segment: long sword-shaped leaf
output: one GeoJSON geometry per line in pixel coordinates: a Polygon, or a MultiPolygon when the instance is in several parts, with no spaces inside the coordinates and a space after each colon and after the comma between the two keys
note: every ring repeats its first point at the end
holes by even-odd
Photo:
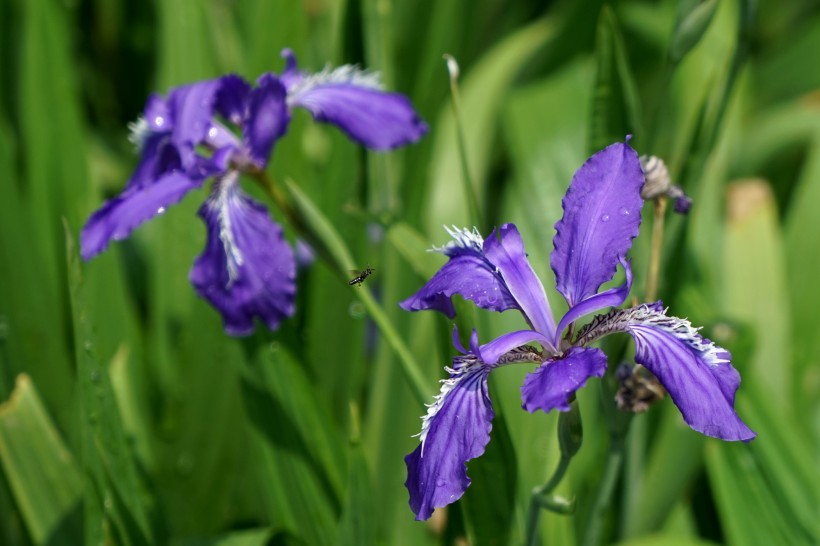
{"type": "Polygon", "coordinates": [[[77,517],[83,488],[82,475],[77,464],[61,439],[33,384],[27,375],[19,375],[10,399],[0,407],[0,464],[10,485],[18,508],[34,543],[40,545],[56,540],[77,543],[81,538],[81,519],[77,517]]]}

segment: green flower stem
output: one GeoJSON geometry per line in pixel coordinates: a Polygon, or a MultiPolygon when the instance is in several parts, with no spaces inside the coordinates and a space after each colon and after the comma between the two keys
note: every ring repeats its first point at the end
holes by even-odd
{"type": "Polygon", "coordinates": [[[471,219],[475,225],[479,226],[482,232],[488,227],[484,222],[470,171],[461,114],[460,97],[458,84],[459,68],[455,58],[446,53],[443,57],[447,64],[451,95],[451,103],[457,134],[458,149],[462,172],[462,178],[464,189],[470,207],[471,219]]]}
{"type": "Polygon", "coordinates": [[[601,484],[599,488],[582,542],[582,546],[596,546],[600,544],[604,521],[609,508],[623,461],[624,451],[623,437],[611,437],[611,443],[601,484]]]}
{"type": "Polygon", "coordinates": [[[581,447],[583,436],[583,430],[581,416],[577,401],[573,400],[570,405],[570,411],[560,413],[558,425],[558,436],[561,456],[557,467],[550,479],[543,485],[534,489],[531,496],[525,535],[525,546],[535,546],[538,542],[538,525],[542,508],[560,514],[573,514],[575,507],[574,500],[569,500],[551,493],[561,481],[567,471],[571,460],[581,447]]]}
{"type": "MultiPolygon", "coordinates": [[[[330,265],[342,279],[347,280],[347,272],[355,266],[351,254],[344,241],[329,221],[305,194],[290,180],[285,181],[292,202],[265,172],[259,171],[253,175],[297,231],[314,246],[319,256],[330,265]]],[[[429,401],[428,386],[412,353],[366,285],[363,285],[351,290],[359,299],[387,342],[399,358],[399,362],[409,387],[420,404],[424,404],[429,401]]]]}
{"type": "Polygon", "coordinates": [[[650,255],[644,301],[648,302],[652,302],[657,299],[663,238],[665,226],[665,214],[668,201],[666,196],[660,196],[654,200],[653,207],[653,223],[650,255]]]}
{"type": "Polygon", "coordinates": [[[562,455],[555,471],[547,483],[534,489],[531,496],[526,528],[525,541],[525,546],[536,546],[538,538],[538,526],[542,508],[561,513],[570,513],[574,507],[574,503],[568,503],[569,512],[562,511],[560,502],[554,502],[558,499],[563,500],[550,494],[553,489],[560,483],[569,466],[572,456],[562,455]]]}

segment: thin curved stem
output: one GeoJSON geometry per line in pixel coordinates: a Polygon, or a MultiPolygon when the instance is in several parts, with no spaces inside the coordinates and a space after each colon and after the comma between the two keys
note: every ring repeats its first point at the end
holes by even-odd
{"type": "Polygon", "coordinates": [[[525,534],[525,546],[537,546],[537,533],[542,508],[548,508],[547,495],[559,484],[567,470],[572,457],[570,456],[562,455],[557,467],[555,471],[547,483],[534,489],[531,497],[525,534]]]}
{"type": "MultiPolygon", "coordinates": [[[[295,200],[290,200],[264,171],[251,173],[297,231],[314,246],[318,256],[330,265],[341,278],[347,279],[347,272],[354,267],[350,251],[344,241],[328,220],[298,188],[295,184],[287,180],[289,193],[295,200]]],[[[367,286],[359,286],[353,292],[359,299],[388,344],[397,355],[401,369],[411,391],[419,403],[423,405],[430,400],[427,383],[412,353],[388,318],[386,313],[375,299],[367,286]]]]}
{"type": "Polygon", "coordinates": [[[600,543],[604,520],[611,502],[612,498],[623,461],[624,451],[623,439],[619,437],[612,437],[602,481],[595,500],[590,518],[582,542],[582,546],[596,546],[600,543]]]}
{"type": "Polygon", "coordinates": [[[445,53],[444,58],[447,63],[450,83],[451,103],[455,124],[459,156],[462,172],[462,180],[470,208],[472,219],[483,231],[487,226],[484,221],[472,177],[470,172],[468,158],[461,114],[461,104],[458,83],[459,69],[455,58],[445,53]]]}
{"type": "Polygon", "coordinates": [[[581,416],[577,401],[573,400],[570,405],[570,410],[560,414],[557,430],[561,456],[558,465],[550,478],[544,485],[534,489],[531,497],[525,533],[525,546],[536,546],[538,542],[538,525],[542,508],[560,514],[570,514],[574,512],[575,505],[573,500],[568,500],[551,493],[562,480],[568,469],[571,460],[581,447],[583,436],[583,429],[581,416]]]}
{"type": "Polygon", "coordinates": [[[649,264],[645,294],[645,301],[652,302],[657,298],[662,250],[663,238],[665,226],[665,214],[667,206],[667,200],[666,196],[660,196],[653,202],[653,224],[649,264]]]}

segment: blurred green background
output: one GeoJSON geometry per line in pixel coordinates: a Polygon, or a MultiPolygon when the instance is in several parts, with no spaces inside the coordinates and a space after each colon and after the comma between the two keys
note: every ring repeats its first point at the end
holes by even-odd
{"type": "MultiPolygon", "coordinates": [[[[521,411],[519,387],[527,368],[494,373],[491,389],[497,415],[488,452],[468,466],[474,483],[463,499],[425,523],[415,522],[407,503],[403,457],[415,447],[423,408],[401,367],[417,363],[430,401],[452,355],[449,321],[435,315],[402,313],[395,304],[418,289],[444,258],[423,251],[447,240],[441,224],[471,224],[443,54],[450,53],[461,63],[461,107],[468,165],[486,226],[515,222],[556,311],[562,311],[548,264],[552,235],[571,176],[590,153],[631,133],[637,152],[661,156],[695,203],[689,217],[667,217],[660,294],[671,313],[705,326],[704,334],[731,350],[742,378],[737,411],[760,436],[748,445],[725,444],[690,431],[669,399],[633,418],[613,496],[597,505],[609,438],[598,380],[578,394],[585,427],[583,445],[558,491],[578,502],[572,517],[544,512],[538,532],[544,545],[588,543],[591,517],[602,523],[600,542],[636,545],[817,544],[820,501],[820,288],[817,283],[820,210],[820,6],[814,0],[627,1],[381,0],[1,0],[0,5],[0,416],[0,544],[354,545],[522,544],[530,490],[546,480],[557,461],[556,416],[521,411]],[[194,213],[208,190],[200,190],[89,263],[80,263],[75,242],[85,217],[123,187],[138,159],[126,133],[150,92],[234,71],[250,79],[282,69],[281,48],[292,47],[306,70],[352,62],[381,72],[387,88],[407,94],[432,130],[418,145],[387,154],[366,153],[333,128],[314,124],[306,112],[297,112],[287,136],[277,144],[269,169],[276,180],[287,180],[307,218],[303,233],[286,224],[287,237],[312,236],[326,242],[334,256],[299,272],[297,314],[279,330],[236,340],[223,334],[219,315],[193,292],[186,274],[205,243],[205,229],[194,213]],[[377,269],[361,290],[347,285],[343,266],[377,269]]],[[[482,342],[522,324],[517,314],[465,316],[480,328],[482,342]]],[[[635,298],[643,298],[651,207],[644,208],[644,231],[634,248],[635,298]]]]}

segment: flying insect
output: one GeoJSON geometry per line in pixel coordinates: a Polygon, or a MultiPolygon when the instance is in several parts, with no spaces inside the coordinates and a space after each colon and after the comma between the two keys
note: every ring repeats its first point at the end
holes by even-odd
{"type": "Polygon", "coordinates": [[[375,269],[368,266],[368,267],[361,271],[355,270],[351,270],[351,273],[353,273],[357,275],[347,283],[350,285],[356,285],[360,287],[367,277],[368,277],[374,273],[375,269]]]}

